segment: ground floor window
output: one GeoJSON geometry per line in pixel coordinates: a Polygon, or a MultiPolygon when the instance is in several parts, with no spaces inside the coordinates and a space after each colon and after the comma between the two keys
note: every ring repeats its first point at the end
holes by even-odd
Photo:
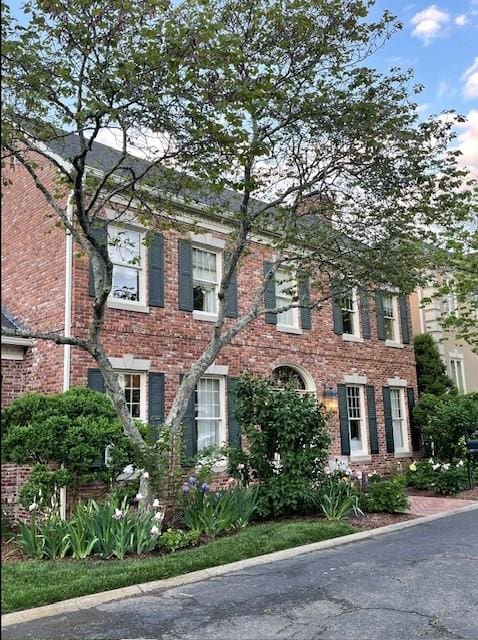
{"type": "Polygon", "coordinates": [[[456,358],[451,358],[450,361],[451,375],[454,383],[460,393],[464,393],[465,389],[463,369],[463,363],[462,359],[456,358]]]}
{"type": "Polygon", "coordinates": [[[224,445],[226,438],[225,411],[225,379],[221,377],[208,377],[200,378],[195,391],[195,416],[197,431],[197,451],[203,450],[209,447],[224,445]]]}
{"type": "Polygon", "coordinates": [[[347,412],[349,428],[350,445],[351,455],[362,455],[366,453],[366,446],[367,448],[365,429],[365,415],[364,390],[362,385],[347,385],[346,389],[347,395],[347,412]]]}
{"type": "Polygon", "coordinates": [[[124,390],[126,401],[130,416],[134,419],[142,420],[143,422],[147,422],[146,407],[146,376],[144,373],[126,372],[119,372],[118,375],[120,384],[124,390]]]}
{"type": "Polygon", "coordinates": [[[404,407],[405,403],[404,398],[404,389],[400,388],[390,388],[390,393],[391,409],[393,433],[394,445],[395,451],[398,452],[407,450],[407,436],[405,418],[405,412],[404,407]]]}

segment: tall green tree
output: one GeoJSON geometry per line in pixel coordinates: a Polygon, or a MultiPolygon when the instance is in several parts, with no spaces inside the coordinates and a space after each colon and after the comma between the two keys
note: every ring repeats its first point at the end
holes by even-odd
{"type": "Polygon", "coordinates": [[[446,152],[453,124],[440,118],[419,122],[411,73],[392,68],[385,76],[365,63],[401,26],[387,10],[375,21],[368,16],[373,0],[186,0],[172,4],[156,0],[112,0],[106,12],[100,0],[32,0],[28,5],[30,23],[21,27],[5,17],[3,50],[4,149],[26,168],[60,223],[92,261],[96,293],[87,336],[63,336],[55,332],[29,331],[29,336],[84,348],[95,358],[129,437],[142,440],[127,413],[124,396],[101,341],[105,307],[112,284],[112,265],[107,251],[94,236],[95,218],[107,206],[121,201],[152,229],[177,224],[171,198],[179,195],[188,205],[209,202],[213,193],[221,204],[210,207],[231,229],[218,297],[218,315],[207,346],[182,381],[167,418],[173,432],[179,426],[193,388],[223,347],[259,316],[301,306],[317,309],[330,295],[330,283],[393,286],[409,292],[419,280],[426,260],[421,249],[423,239],[433,243],[437,226],[447,228],[457,212],[470,210],[473,195],[465,173],[458,168],[455,154],[446,152]],[[226,320],[227,291],[235,273],[244,268],[255,237],[264,238],[274,256],[248,307],[234,321],[226,320]],[[267,307],[263,295],[280,268],[310,282],[310,296],[300,298],[294,286],[290,305],[267,307]],[[94,173],[87,169],[93,143],[104,126],[120,132],[122,143],[120,157],[94,173]],[[146,127],[162,136],[162,145],[145,145],[151,168],[141,172],[127,154],[129,142],[146,127]],[[51,152],[51,143],[65,137],[65,130],[78,136],[65,163],[51,152]],[[54,190],[43,182],[38,160],[52,164],[60,176],[54,190]],[[72,220],[65,205],[67,193],[71,194],[72,220]],[[158,190],[158,174],[167,189],[158,190]]]}
{"type": "Polygon", "coordinates": [[[417,382],[419,395],[430,394],[437,396],[449,393],[456,393],[456,389],[454,384],[446,372],[446,368],[441,357],[436,343],[431,335],[427,334],[421,334],[414,337],[414,346],[417,374],[417,382]]]}

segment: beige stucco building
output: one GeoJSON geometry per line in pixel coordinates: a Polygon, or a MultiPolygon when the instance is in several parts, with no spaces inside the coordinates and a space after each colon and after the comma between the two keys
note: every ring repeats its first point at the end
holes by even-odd
{"type": "Polygon", "coordinates": [[[454,310],[454,301],[452,297],[444,300],[438,297],[432,298],[435,290],[426,287],[419,289],[410,296],[411,320],[414,335],[429,333],[435,339],[440,353],[445,363],[448,373],[461,393],[468,393],[473,391],[478,392],[478,355],[473,352],[467,343],[457,340],[453,332],[449,331],[445,332],[441,325],[440,318],[449,310],[454,310]],[[422,299],[432,299],[429,303],[422,305],[422,299]]]}

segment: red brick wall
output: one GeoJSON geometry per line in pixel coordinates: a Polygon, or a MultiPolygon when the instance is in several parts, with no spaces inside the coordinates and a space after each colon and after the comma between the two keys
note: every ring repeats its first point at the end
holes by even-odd
{"type": "MultiPolygon", "coordinates": [[[[65,233],[55,226],[56,218],[51,216],[51,209],[42,195],[34,186],[32,179],[18,163],[15,168],[7,167],[3,175],[11,182],[2,191],[2,302],[9,311],[31,329],[48,331],[63,330],[64,316],[65,240],[65,233]]],[[[44,341],[39,341],[31,350],[30,374],[25,381],[25,390],[35,390],[47,392],[61,391],[62,385],[63,348],[44,341]]],[[[50,167],[44,166],[39,172],[42,182],[50,189],[54,187],[54,173],[50,167]]]]}
{"type": "Polygon", "coordinates": [[[28,511],[19,505],[19,491],[21,487],[27,480],[31,472],[31,466],[27,465],[19,465],[7,463],[2,465],[1,472],[2,472],[1,481],[1,499],[2,509],[6,510],[13,520],[23,519],[28,516],[28,511]]]}
{"type": "Polygon", "coordinates": [[[17,360],[1,359],[1,404],[2,408],[8,405],[26,390],[30,384],[32,356],[31,350],[28,349],[23,360],[17,360]]]}

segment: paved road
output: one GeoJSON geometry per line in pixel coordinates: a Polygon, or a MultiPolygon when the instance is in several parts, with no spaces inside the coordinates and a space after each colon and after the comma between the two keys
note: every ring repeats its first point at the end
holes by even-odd
{"type": "Polygon", "coordinates": [[[3,630],[2,638],[72,639],[251,640],[278,639],[309,640],[446,640],[461,639],[478,640],[478,511],[471,511],[368,540],[232,573],[193,584],[111,602],[91,609],[13,626],[3,630]]]}

